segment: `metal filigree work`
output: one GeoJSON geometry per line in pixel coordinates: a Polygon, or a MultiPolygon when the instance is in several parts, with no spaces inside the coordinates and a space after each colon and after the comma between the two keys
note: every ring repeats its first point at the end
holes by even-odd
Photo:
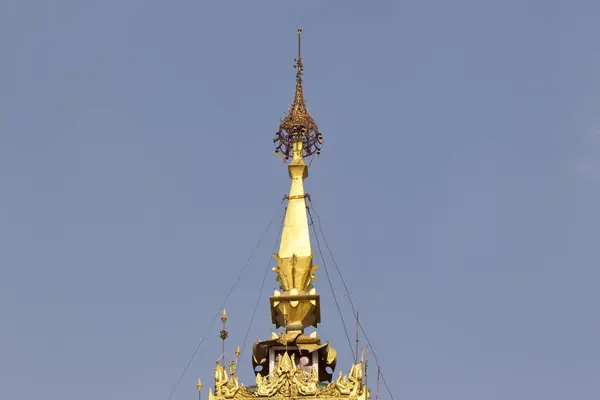
{"type": "Polygon", "coordinates": [[[296,87],[294,101],[291,105],[284,119],[282,119],[278,130],[274,139],[276,153],[281,153],[282,157],[286,160],[290,159],[293,153],[294,143],[299,141],[303,143],[302,157],[307,157],[314,154],[320,154],[323,141],[323,135],[319,132],[317,124],[309,114],[305,104],[302,85],[303,67],[302,58],[300,54],[300,34],[302,30],[298,29],[298,58],[295,59],[297,72],[296,79],[296,87]]]}

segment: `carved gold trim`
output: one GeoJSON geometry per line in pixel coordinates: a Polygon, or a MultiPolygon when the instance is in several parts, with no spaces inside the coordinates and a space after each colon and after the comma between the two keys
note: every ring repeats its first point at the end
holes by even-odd
{"type": "Polygon", "coordinates": [[[319,384],[317,373],[314,369],[309,373],[296,366],[293,354],[284,353],[278,357],[278,363],[276,368],[266,376],[263,377],[259,372],[256,376],[256,387],[251,389],[239,384],[236,375],[229,376],[224,367],[217,363],[215,370],[215,394],[209,393],[209,400],[264,398],[280,399],[300,396],[305,398],[334,399],[369,400],[368,390],[363,383],[363,362],[353,365],[348,375],[340,374],[337,380],[322,388],[319,384]]]}

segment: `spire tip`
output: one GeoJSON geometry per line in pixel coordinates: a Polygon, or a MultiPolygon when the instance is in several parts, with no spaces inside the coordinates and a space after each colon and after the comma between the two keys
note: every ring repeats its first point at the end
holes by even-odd
{"type": "Polygon", "coordinates": [[[302,142],[302,157],[307,157],[314,154],[320,155],[323,139],[323,135],[319,132],[318,127],[306,108],[302,85],[303,79],[303,61],[301,55],[301,36],[302,28],[298,28],[298,55],[293,66],[297,69],[296,76],[296,89],[294,101],[284,119],[282,120],[273,142],[275,145],[275,152],[277,156],[281,153],[283,161],[289,160],[292,156],[294,151],[294,143],[298,141],[302,142]]]}

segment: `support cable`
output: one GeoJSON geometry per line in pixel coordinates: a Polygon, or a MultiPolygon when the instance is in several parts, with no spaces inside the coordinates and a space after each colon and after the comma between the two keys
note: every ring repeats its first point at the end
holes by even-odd
{"type": "Polygon", "coordinates": [[[357,360],[354,354],[354,350],[352,344],[342,312],[330,277],[323,254],[312,216],[310,209],[311,208],[307,208],[309,216],[311,221],[310,224],[313,228],[318,249],[322,259],[323,265],[329,285],[331,289],[332,295],[343,325],[345,335],[347,339],[350,349],[350,353],[353,354],[354,361],[356,364],[357,360]]]}
{"type": "MultiPolygon", "coordinates": [[[[351,305],[354,316],[357,317],[358,324],[370,348],[378,368],[379,372],[378,372],[392,400],[394,399],[393,395],[385,379],[378,358],[366,332],[358,319],[357,315],[358,313],[351,296],[340,269],[327,242],[325,235],[323,231],[321,218],[315,209],[311,199],[309,198],[311,208],[317,218],[320,232],[326,247],[329,253],[340,278],[345,289],[346,294],[351,305]]],[[[327,272],[326,267],[325,270],[327,272]]],[[[317,242],[318,244],[318,237],[317,242]]]]}
{"type": "Polygon", "coordinates": [[[166,399],[167,400],[171,399],[181,380],[189,368],[200,348],[202,344],[205,340],[209,332],[212,328],[215,322],[220,315],[228,300],[244,273],[264,237],[270,228],[275,217],[275,213],[274,213],[262,234],[258,240],[250,255],[241,269],[236,279],[224,299],[221,306],[216,313],[207,329],[205,331],[203,335],[185,367],[175,383],[166,399]]]}
{"type": "MultiPolygon", "coordinates": [[[[272,260],[272,254],[271,254],[268,261],[259,291],[258,297],[255,304],[254,308],[245,337],[241,351],[240,356],[244,353],[249,335],[260,301],[262,297],[262,293],[267,279],[268,273],[271,269],[270,267],[272,260]]],[[[276,237],[274,246],[273,253],[275,253],[277,245],[279,241],[283,227],[285,215],[282,218],[281,225],[279,233],[276,237]]]]}

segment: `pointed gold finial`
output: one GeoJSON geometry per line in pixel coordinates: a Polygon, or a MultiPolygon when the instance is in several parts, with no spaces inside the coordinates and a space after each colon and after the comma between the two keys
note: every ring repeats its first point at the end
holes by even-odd
{"type": "Polygon", "coordinates": [[[226,309],[223,309],[223,312],[221,317],[222,323],[222,330],[221,330],[219,335],[222,340],[222,352],[221,357],[222,361],[222,365],[225,365],[225,340],[227,339],[228,335],[228,331],[226,330],[226,326],[227,316],[226,309]]]}
{"type": "Polygon", "coordinates": [[[198,392],[201,392],[202,386],[203,388],[202,382],[200,378],[198,378],[197,387],[198,392]]]}
{"type": "Polygon", "coordinates": [[[235,352],[236,360],[239,359],[241,352],[240,346],[238,345],[235,352]]]}
{"type": "Polygon", "coordinates": [[[302,85],[303,79],[303,60],[301,54],[301,37],[302,29],[298,28],[298,55],[293,66],[297,69],[296,80],[296,87],[294,100],[286,116],[282,121],[274,139],[276,155],[280,153],[284,160],[288,160],[292,157],[294,150],[294,144],[301,141],[301,157],[307,157],[314,154],[320,155],[323,136],[318,127],[306,108],[302,85]]]}

